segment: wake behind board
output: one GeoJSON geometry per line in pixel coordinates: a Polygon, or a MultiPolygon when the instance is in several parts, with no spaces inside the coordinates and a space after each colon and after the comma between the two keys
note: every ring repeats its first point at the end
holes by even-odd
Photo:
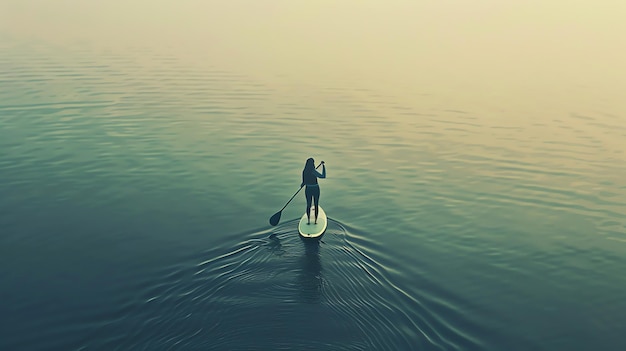
{"type": "Polygon", "coordinates": [[[300,235],[305,238],[320,238],[325,231],[327,227],[327,217],[321,206],[318,206],[319,210],[317,224],[315,224],[315,207],[312,205],[310,213],[310,224],[307,224],[307,215],[308,214],[304,213],[299,223],[298,228],[300,235]]]}

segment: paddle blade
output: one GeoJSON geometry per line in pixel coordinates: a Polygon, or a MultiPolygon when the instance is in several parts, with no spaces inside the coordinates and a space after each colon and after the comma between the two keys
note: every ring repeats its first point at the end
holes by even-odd
{"type": "Polygon", "coordinates": [[[270,218],[269,222],[272,226],[276,226],[278,223],[280,219],[282,211],[280,211],[276,213],[270,218]]]}

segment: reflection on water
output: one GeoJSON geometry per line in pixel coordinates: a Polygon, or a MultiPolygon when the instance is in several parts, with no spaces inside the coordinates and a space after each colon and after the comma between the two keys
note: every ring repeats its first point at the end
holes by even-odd
{"type": "Polygon", "coordinates": [[[322,265],[320,257],[320,242],[317,240],[308,240],[302,239],[304,247],[304,255],[300,258],[301,266],[300,273],[298,276],[298,282],[300,286],[300,296],[303,302],[310,303],[319,303],[321,298],[323,281],[322,269],[322,265]]]}
{"type": "Polygon", "coordinates": [[[274,233],[268,237],[269,242],[267,246],[271,253],[277,256],[281,256],[285,254],[286,252],[281,244],[280,238],[274,233]]]}

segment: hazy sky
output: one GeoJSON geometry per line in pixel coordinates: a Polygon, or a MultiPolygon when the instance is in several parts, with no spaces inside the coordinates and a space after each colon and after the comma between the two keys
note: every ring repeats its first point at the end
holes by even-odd
{"type": "Polygon", "coordinates": [[[0,0],[0,32],[21,40],[42,40],[61,44],[82,43],[93,47],[122,50],[131,47],[147,47],[154,50],[165,50],[193,60],[210,58],[212,63],[258,75],[285,75],[297,80],[313,82],[326,79],[358,81],[365,86],[378,86],[405,91],[467,92],[458,99],[497,98],[538,98],[550,95],[553,104],[575,103],[589,94],[599,94],[615,104],[615,110],[622,110],[626,85],[626,43],[623,38],[626,28],[626,3],[618,0],[518,1],[483,0],[472,1],[358,0],[323,0],[309,1],[279,0],[240,0],[218,1],[194,0],[165,1],[129,0],[88,1],[80,0],[0,0]]]}

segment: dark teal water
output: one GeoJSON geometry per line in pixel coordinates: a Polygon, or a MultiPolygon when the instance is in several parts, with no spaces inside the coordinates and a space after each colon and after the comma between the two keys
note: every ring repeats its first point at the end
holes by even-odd
{"type": "MultiPolygon", "coordinates": [[[[467,53],[466,62],[453,64],[453,51],[469,40],[486,45],[494,38],[470,30],[462,39],[449,38],[435,22],[422,23],[440,44],[427,41],[428,34],[406,34],[412,19],[401,5],[376,5],[356,11],[399,26],[390,28],[354,17],[345,4],[329,15],[313,5],[299,12],[299,7],[273,0],[273,7],[242,10],[231,5],[185,3],[182,7],[160,4],[149,11],[134,1],[129,9],[114,1],[98,9],[39,3],[9,1],[3,5],[7,18],[0,31],[0,350],[624,350],[626,323],[626,180],[626,109],[620,94],[626,86],[624,77],[581,67],[602,57],[604,45],[573,61],[560,61],[538,41],[535,52],[546,60],[530,62],[504,50],[484,54],[501,56],[500,64],[478,63],[479,53],[467,53]],[[301,170],[308,156],[327,162],[328,178],[321,181],[321,202],[331,221],[321,242],[303,242],[297,235],[297,221],[305,209],[302,193],[283,211],[280,224],[272,228],[267,221],[299,187],[301,170]],[[309,23],[328,20],[335,33],[310,31],[309,23]],[[355,28],[368,31],[370,41],[361,41],[355,28]],[[275,13],[275,22],[256,15],[275,13]],[[340,20],[355,22],[344,30],[340,20]]],[[[475,23],[458,21],[459,28],[475,23]]]]}

